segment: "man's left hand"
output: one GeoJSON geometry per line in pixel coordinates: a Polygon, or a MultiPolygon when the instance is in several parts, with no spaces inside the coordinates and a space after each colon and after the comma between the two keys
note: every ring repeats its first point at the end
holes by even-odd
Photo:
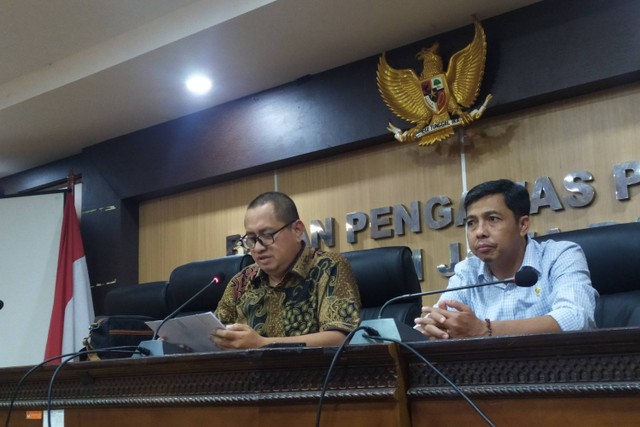
{"type": "MultiPolygon", "coordinates": [[[[435,336],[439,338],[460,338],[477,337],[485,335],[487,331],[485,321],[478,319],[470,307],[456,300],[445,300],[440,302],[437,307],[424,307],[422,311],[428,313],[431,320],[437,328],[445,332],[440,336],[435,336]],[[450,311],[449,308],[452,308],[458,311],[450,311]]],[[[436,334],[429,334],[433,336],[436,334]]]]}

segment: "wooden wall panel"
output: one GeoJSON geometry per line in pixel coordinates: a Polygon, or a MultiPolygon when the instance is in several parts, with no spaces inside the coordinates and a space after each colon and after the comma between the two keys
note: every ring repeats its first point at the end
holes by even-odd
{"type": "Polygon", "coordinates": [[[186,193],[142,203],[140,207],[140,282],[167,279],[171,270],[182,263],[225,255],[225,235],[243,232],[243,217],[246,204],[258,193],[276,188],[291,195],[298,205],[302,219],[308,227],[311,220],[336,219],[336,246],[329,250],[342,251],[393,245],[405,245],[423,251],[424,290],[446,287],[446,280],[437,272],[436,265],[449,263],[449,243],[461,243],[463,256],[466,249],[464,229],[453,225],[441,230],[431,230],[425,224],[423,209],[426,201],[434,196],[443,195],[451,198],[455,216],[464,186],[462,165],[466,164],[466,183],[469,188],[482,181],[504,177],[519,181],[527,181],[530,190],[537,177],[549,176],[561,198],[569,194],[561,185],[565,174],[586,169],[596,178],[591,183],[597,193],[592,205],[582,208],[572,208],[565,204],[565,210],[556,212],[544,207],[532,220],[532,230],[544,235],[550,229],[573,230],[604,221],[632,222],[640,216],[640,185],[630,188],[631,200],[616,201],[611,169],[615,163],[640,160],[640,125],[634,114],[640,110],[640,84],[635,84],[504,116],[483,120],[468,129],[463,149],[457,141],[448,141],[436,147],[420,147],[393,141],[373,147],[295,166],[186,193]],[[358,234],[358,244],[351,245],[346,242],[346,214],[355,211],[369,213],[370,209],[403,204],[408,208],[412,201],[420,201],[422,233],[414,233],[407,229],[405,235],[386,239],[371,240],[368,229],[358,234]]]}
{"type": "MultiPolygon", "coordinates": [[[[448,262],[448,242],[457,240],[462,230],[457,227],[449,227],[443,230],[431,230],[425,224],[423,211],[426,201],[431,197],[443,195],[459,201],[461,190],[460,160],[455,148],[448,154],[438,154],[433,147],[425,148],[411,144],[401,144],[394,141],[371,149],[366,149],[334,158],[297,166],[279,172],[279,189],[293,196],[298,204],[301,216],[308,224],[310,219],[324,220],[328,216],[336,219],[336,247],[327,249],[341,252],[353,250],[395,245],[405,245],[415,249],[423,249],[424,288],[434,289],[446,286],[446,281],[437,274],[436,265],[448,262]],[[346,214],[355,211],[363,212],[369,215],[371,209],[402,204],[408,209],[413,201],[420,202],[421,232],[415,233],[406,228],[404,236],[372,240],[369,227],[358,234],[358,242],[352,245],[347,243],[346,232],[346,214]]],[[[393,229],[393,223],[382,228],[393,229]]]]}
{"type": "MultiPolygon", "coordinates": [[[[147,407],[135,408],[112,408],[69,409],[65,410],[65,423],[71,426],[87,426],[87,419],[91,419],[91,425],[97,427],[108,427],[119,425],[144,427],[167,426],[208,425],[230,427],[243,427],[252,426],[269,427],[314,425],[315,421],[317,405],[313,404],[298,405],[292,404],[275,406],[259,405],[234,406],[168,407],[151,408],[147,407]]],[[[403,426],[398,420],[397,411],[394,405],[377,402],[356,404],[350,403],[328,403],[324,405],[321,419],[322,425],[331,426],[370,427],[378,426],[382,427],[403,426]]],[[[16,420],[15,426],[35,426],[34,422],[16,420]]]]}
{"type": "MultiPolygon", "coordinates": [[[[526,399],[474,399],[474,402],[496,426],[540,427],[599,426],[628,426],[637,425],[638,415],[631,410],[636,407],[637,397],[631,397],[614,399],[610,397],[602,397],[586,399],[557,397],[551,398],[542,398],[530,397],[526,399]]],[[[412,418],[415,425],[428,426],[479,426],[486,425],[480,416],[463,399],[447,400],[434,399],[413,403],[412,408],[412,418]]]]}
{"type": "Polygon", "coordinates": [[[532,217],[532,230],[544,235],[550,228],[559,228],[564,231],[583,228],[591,224],[607,221],[629,222],[636,221],[640,215],[640,186],[630,187],[630,199],[626,201],[616,201],[612,169],[614,164],[629,161],[640,161],[640,124],[636,116],[640,108],[640,85],[637,84],[552,104],[544,108],[538,108],[481,122],[470,131],[478,134],[466,152],[467,174],[469,187],[486,180],[504,177],[519,181],[527,181],[530,191],[536,178],[546,176],[551,179],[561,199],[569,194],[562,186],[564,176],[568,173],[580,170],[587,170],[595,177],[591,185],[595,188],[596,196],[591,205],[583,208],[572,208],[563,202],[565,209],[561,211],[554,211],[547,207],[532,217]]]}
{"type": "Polygon", "coordinates": [[[247,178],[142,203],[140,207],[140,231],[139,262],[140,268],[139,279],[140,283],[158,280],[168,280],[170,273],[175,267],[192,261],[226,256],[226,235],[242,234],[244,230],[243,220],[246,206],[256,195],[273,189],[274,184],[272,174],[262,174],[247,178]]]}

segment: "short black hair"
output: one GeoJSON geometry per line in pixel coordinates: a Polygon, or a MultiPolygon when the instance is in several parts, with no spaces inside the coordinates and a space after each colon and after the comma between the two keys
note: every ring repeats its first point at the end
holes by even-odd
{"type": "Polygon", "coordinates": [[[281,192],[266,192],[261,194],[251,201],[247,207],[247,210],[251,209],[270,203],[273,205],[276,219],[285,223],[290,223],[299,219],[299,216],[297,208],[293,200],[287,195],[281,192]]]}
{"type": "Polygon", "coordinates": [[[501,180],[488,181],[477,185],[468,192],[465,198],[464,204],[465,212],[468,211],[469,206],[480,199],[495,194],[502,194],[506,205],[514,214],[517,219],[523,216],[529,215],[530,211],[530,201],[529,194],[525,187],[507,179],[499,179],[501,180]]]}

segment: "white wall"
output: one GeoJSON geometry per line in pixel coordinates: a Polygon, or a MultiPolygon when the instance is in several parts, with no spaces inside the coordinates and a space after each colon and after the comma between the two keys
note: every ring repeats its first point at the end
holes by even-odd
{"type": "Polygon", "coordinates": [[[43,360],[53,302],[64,201],[64,193],[7,198],[0,198],[0,300],[4,301],[4,306],[0,311],[0,367],[38,364],[43,360]]]}

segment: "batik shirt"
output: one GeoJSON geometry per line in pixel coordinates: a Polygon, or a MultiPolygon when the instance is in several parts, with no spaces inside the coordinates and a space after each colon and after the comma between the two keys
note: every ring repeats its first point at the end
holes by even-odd
{"type": "Polygon", "coordinates": [[[323,331],[336,330],[348,333],[359,325],[360,299],[357,285],[349,264],[340,254],[321,251],[304,245],[293,265],[286,274],[281,283],[274,287],[270,286],[268,276],[255,264],[248,266],[230,280],[215,312],[216,316],[225,324],[239,323],[249,325],[263,337],[299,336],[323,331]]]}
{"type": "MultiPolygon", "coordinates": [[[[529,238],[522,265],[532,267],[538,275],[538,282],[532,287],[519,287],[513,283],[501,284],[444,293],[440,300],[457,300],[471,307],[477,317],[481,319],[502,320],[526,319],[539,316],[548,315],[555,319],[563,331],[576,330],[595,329],[594,314],[598,292],[591,286],[590,275],[584,254],[580,246],[572,242],[548,240],[540,243],[529,238]]],[[[455,266],[455,274],[449,281],[448,288],[491,282],[497,280],[491,273],[487,265],[478,258],[472,255],[455,266]]]]}

